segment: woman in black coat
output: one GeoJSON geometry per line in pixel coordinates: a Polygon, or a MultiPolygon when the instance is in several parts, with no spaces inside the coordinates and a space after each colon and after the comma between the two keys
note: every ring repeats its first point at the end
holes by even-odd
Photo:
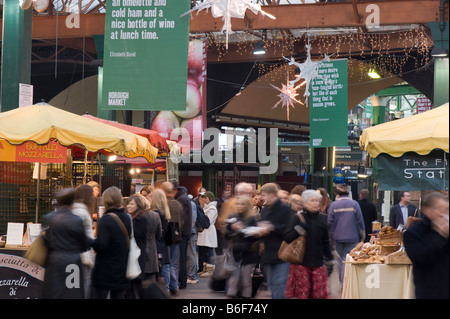
{"type": "Polygon", "coordinates": [[[106,299],[110,292],[110,299],[123,299],[125,295],[126,290],[129,286],[129,282],[126,277],[126,273],[129,249],[127,240],[121,227],[111,215],[113,212],[117,215],[125,226],[128,234],[131,234],[131,218],[123,207],[123,200],[121,190],[114,186],[105,190],[102,195],[106,211],[104,215],[98,223],[97,234],[97,238],[94,242],[93,247],[96,252],[96,260],[93,272],[92,282],[95,289],[95,297],[98,299],[106,299]]]}
{"type": "Polygon", "coordinates": [[[328,297],[327,288],[328,271],[323,262],[325,258],[327,266],[333,259],[331,252],[326,216],[319,213],[321,196],[315,190],[308,190],[301,193],[304,200],[304,209],[302,213],[305,223],[301,222],[298,216],[293,216],[284,234],[284,239],[289,243],[298,238],[301,234],[306,236],[306,245],[304,258],[302,264],[291,264],[290,267],[288,280],[286,285],[285,296],[289,298],[302,299],[325,299],[328,297]]]}
{"type": "Polygon", "coordinates": [[[78,216],[72,214],[70,207],[75,199],[75,190],[72,188],[62,190],[55,195],[59,206],[56,211],[51,213],[46,216],[46,224],[47,228],[44,235],[44,240],[48,250],[43,288],[43,299],[84,299],[83,279],[80,254],[89,248],[89,240],[85,233],[82,219],[78,216]]]}

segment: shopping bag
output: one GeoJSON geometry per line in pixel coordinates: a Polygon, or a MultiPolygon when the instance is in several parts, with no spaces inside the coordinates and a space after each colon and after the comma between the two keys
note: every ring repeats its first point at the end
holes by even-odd
{"type": "Polygon", "coordinates": [[[130,242],[130,250],[128,256],[127,268],[126,273],[126,278],[130,280],[137,278],[141,273],[141,270],[138,259],[141,253],[140,249],[137,245],[137,244],[132,231],[132,236],[130,242]]]}
{"type": "Polygon", "coordinates": [[[213,261],[215,266],[214,271],[211,278],[215,280],[219,280],[228,278],[236,269],[235,262],[232,251],[230,250],[224,250],[224,254],[222,255],[217,255],[213,257],[213,261]]]}
{"type": "Polygon", "coordinates": [[[124,235],[127,241],[129,247],[129,251],[127,265],[126,274],[126,278],[130,280],[137,278],[142,272],[139,263],[138,259],[141,253],[141,251],[136,242],[134,237],[133,224],[131,223],[132,230],[131,233],[131,237],[128,236],[128,232],[125,226],[118,216],[114,212],[109,214],[114,218],[121,228],[124,235]]]}
{"type": "MultiPolygon", "coordinates": [[[[296,264],[301,264],[303,260],[305,252],[306,246],[306,236],[300,236],[289,243],[283,241],[278,252],[278,257],[283,261],[296,264]]],[[[306,223],[302,214],[297,214],[298,218],[304,223],[306,223]]]]}
{"type": "Polygon", "coordinates": [[[24,257],[25,258],[41,266],[44,266],[46,262],[48,251],[48,249],[46,245],[42,234],[35,239],[28,249],[24,257]]]}

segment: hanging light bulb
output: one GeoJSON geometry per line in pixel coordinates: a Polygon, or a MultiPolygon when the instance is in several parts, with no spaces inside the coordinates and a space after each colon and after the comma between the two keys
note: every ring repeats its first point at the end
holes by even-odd
{"type": "Polygon", "coordinates": [[[264,47],[264,44],[262,42],[258,42],[257,44],[256,42],[255,48],[253,52],[254,55],[263,55],[267,52],[266,51],[264,47]]]}
{"type": "Polygon", "coordinates": [[[374,68],[370,68],[368,74],[369,77],[373,79],[380,79],[381,77],[376,71],[374,68]]]}

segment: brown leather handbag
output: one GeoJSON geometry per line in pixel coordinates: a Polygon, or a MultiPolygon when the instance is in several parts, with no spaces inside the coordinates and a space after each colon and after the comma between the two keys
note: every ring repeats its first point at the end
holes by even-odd
{"type": "MultiPolygon", "coordinates": [[[[303,260],[305,252],[306,244],[306,237],[301,235],[290,243],[283,241],[278,252],[278,257],[283,261],[296,264],[301,264],[303,260]]],[[[302,214],[300,212],[297,216],[301,222],[305,224],[305,220],[302,214]]]]}

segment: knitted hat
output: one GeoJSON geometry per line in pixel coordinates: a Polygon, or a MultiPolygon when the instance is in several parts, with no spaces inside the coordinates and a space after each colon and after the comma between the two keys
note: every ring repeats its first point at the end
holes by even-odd
{"type": "Polygon", "coordinates": [[[200,196],[205,197],[207,197],[211,200],[209,201],[214,201],[215,199],[215,195],[210,191],[206,191],[205,193],[200,196]]]}

